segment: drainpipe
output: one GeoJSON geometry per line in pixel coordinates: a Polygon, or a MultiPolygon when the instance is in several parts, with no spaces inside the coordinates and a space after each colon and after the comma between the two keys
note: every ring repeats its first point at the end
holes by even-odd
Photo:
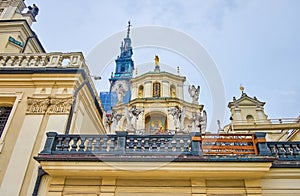
{"type": "Polygon", "coordinates": [[[34,190],[32,194],[32,196],[38,196],[38,192],[41,182],[42,177],[46,174],[48,174],[41,168],[43,167],[39,167],[38,169],[38,173],[35,185],[34,190]]]}
{"type": "Polygon", "coordinates": [[[102,78],[99,76],[88,76],[84,81],[84,82],[79,85],[75,90],[74,94],[73,95],[73,103],[72,103],[68,119],[67,123],[66,128],[65,134],[69,134],[72,121],[74,111],[77,99],[77,96],[79,92],[84,86],[85,85],[89,82],[89,77],[93,77],[95,80],[99,80],[102,78]]]}
{"type": "Polygon", "coordinates": [[[31,36],[27,37],[26,41],[21,52],[22,53],[24,53],[27,45],[30,39],[37,38],[36,34],[33,32],[33,36],[31,36]]]}

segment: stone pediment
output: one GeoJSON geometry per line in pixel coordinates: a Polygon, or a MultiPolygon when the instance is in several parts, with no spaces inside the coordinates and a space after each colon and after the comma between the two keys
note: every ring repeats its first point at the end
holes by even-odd
{"type": "Polygon", "coordinates": [[[255,96],[253,98],[248,96],[246,93],[242,93],[242,95],[239,99],[235,99],[235,97],[233,97],[233,101],[231,102],[229,102],[228,106],[230,109],[233,105],[238,106],[252,106],[263,107],[265,103],[266,102],[262,102],[258,100],[255,96]]]}

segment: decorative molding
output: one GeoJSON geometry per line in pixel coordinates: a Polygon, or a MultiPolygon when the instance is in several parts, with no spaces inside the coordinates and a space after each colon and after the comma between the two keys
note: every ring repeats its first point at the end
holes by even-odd
{"type": "Polygon", "coordinates": [[[50,99],[49,97],[45,98],[36,98],[28,97],[27,100],[27,109],[26,113],[29,114],[45,114],[49,105],[50,105],[50,99]]]}
{"type": "Polygon", "coordinates": [[[28,103],[27,110],[27,114],[42,115],[46,114],[67,114],[69,113],[73,102],[73,98],[72,97],[60,98],[54,98],[50,97],[44,98],[36,98],[28,97],[27,100],[27,105],[28,103]]]}
{"type": "Polygon", "coordinates": [[[72,97],[69,97],[65,98],[51,98],[50,101],[50,105],[47,111],[47,113],[52,114],[67,114],[69,113],[73,102],[73,98],[72,97]]]}

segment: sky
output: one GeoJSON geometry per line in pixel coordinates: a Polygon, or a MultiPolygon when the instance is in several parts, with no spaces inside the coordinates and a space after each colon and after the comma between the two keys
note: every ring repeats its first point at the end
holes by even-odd
{"type": "MultiPolygon", "coordinates": [[[[251,97],[255,96],[261,101],[266,102],[265,110],[270,119],[283,118],[297,118],[300,114],[300,83],[298,78],[300,71],[300,11],[300,1],[296,0],[183,0],[125,0],[121,1],[115,0],[104,1],[100,0],[75,0],[69,1],[53,0],[49,1],[41,0],[25,0],[26,5],[36,4],[40,10],[36,22],[32,26],[47,52],[64,52],[81,51],[87,57],[96,46],[115,34],[126,30],[128,19],[132,24],[132,32],[136,28],[148,26],[158,26],[170,28],[188,35],[203,46],[215,63],[221,75],[225,92],[225,100],[224,107],[226,111],[225,120],[221,120],[224,125],[228,122],[229,111],[226,104],[232,100],[233,96],[239,98],[241,94],[239,87],[243,85],[247,94],[251,97]]],[[[156,48],[145,48],[134,51],[134,60],[136,64],[146,64],[153,61],[154,55],[158,53],[162,63],[169,65],[190,64],[181,56],[171,52],[156,48]]],[[[200,102],[205,105],[208,114],[212,107],[210,89],[203,78],[198,81],[188,81],[192,84],[201,86],[200,102]]],[[[181,70],[188,78],[193,76],[184,65],[181,65],[181,70]]],[[[103,83],[95,84],[102,87],[106,79],[102,79],[103,83]]],[[[106,72],[92,74],[109,75],[106,72]]],[[[131,36],[133,48],[135,38],[131,36]]],[[[120,45],[114,46],[117,52],[120,45]]],[[[113,68],[112,61],[109,67],[113,68]]]]}

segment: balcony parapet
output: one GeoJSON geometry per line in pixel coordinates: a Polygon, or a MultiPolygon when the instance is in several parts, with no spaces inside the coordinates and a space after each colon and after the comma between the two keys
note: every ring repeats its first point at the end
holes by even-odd
{"type": "Polygon", "coordinates": [[[251,122],[244,120],[234,120],[228,125],[229,131],[267,131],[271,130],[275,131],[280,130],[300,129],[300,119],[299,117],[297,118],[288,118],[276,119],[260,120],[256,120],[252,122],[251,122]]]}
{"type": "Polygon", "coordinates": [[[174,161],[231,161],[235,162],[244,161],[265,161],[269,162],[278,161],[288,161],[293,162],[293,165],[299,167],[300,157],[300,142],[266,142],[265,137],[266,133],[261,132],[254,134],[205,134],[193,133],[181,135],[131,135],[126,132],[117,132],[116,134],[104,135],[99,135],[71,134],[65,135],[54,132],[48,132],[45,146],[43,150],[35,159],[39,161],[101,161],[105,160],[114,161],[163,161],[167,159],[174,161]]]}
{"type": "Polygon", "coordinates": [[[0,68],[56,68],[80,68],[87,69],[83,55],[81,52],[62,53],[58,52],[55,52],[51,53],[11,53],[7,54],[3,52],[0,56],[0,68]]]}

